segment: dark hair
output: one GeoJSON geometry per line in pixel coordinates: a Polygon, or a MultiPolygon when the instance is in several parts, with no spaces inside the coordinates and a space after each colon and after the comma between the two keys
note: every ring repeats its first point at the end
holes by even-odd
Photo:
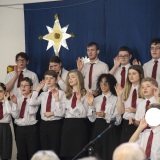
{"type": "Polygon", "coordinates": [[[104,77],[106,80],[106,81],[109,85],[111,93],[116,96],[117,95],[115,90],[115,86],[117,82],[117,81],[113,75],[109,74],[101,74],[98,78],[97,85],[98,91],[99,89],[99,94],[103,94],[102,93],[100,86],[100,83],[104,77]]]}
{"type": "Polygon", "coordinates": [[[49,75],[56,78],[57,80],[57,76],[58,76],[56,72],[52,70],[49,70],[44,73],[44,77],[47,75],[49,75]]]}
{"type": "Polygon", "coordinates": [[[131,56],[132,52],[131,54],[131,49],[129,47],[125,46],[121,46],[118,51],[118,53],[121,51],[127,51],[131,56]]]}
{"type": "Polygon", "coordinates": [[[0,83],[0,87],[2,87],[5,92],[6,90],[6,86],[2,83],[0,83]]]}
{"type": "Polygon", "coordinates": [[[32,80],[28,77],[25,77],[21,80],[20,84],[23,80],[24,81],[28,82],[30,86],[33,86],[33,84],[32,80]]]}
{"type": "Polygon", "coordinates": [[[155,44],[160,44],[160,38],[156,38],[151,41],[151,45],[153,44],[157,45],[155,44]]]}
{"type": "Polygon", "coordinates": [[[59,57],[57,56],[53,56],[51,57],[49,62],[61,63],[61,61],[59,57]]]}
{"type": "Polygon", "coordinates": [[[20,56],[21,57],[25,59],[27,62],[29,60],[28,55],[26,53],[22,52],[21,52],[17,54],[15,58],[16,62],[20,56]]]}
{"type": "Polygon", "coordinates": [[[96,46],[96,50],[99,50],[100,49],[98,43],[94,42],[89,42],[91,43],[88,43],[87,47],[94,46],[96,46]]]}
{"type": "Polygon", "coordinates": [[[158,103],[153,103],[149,105],[148,108],[148,109],[152,108],[156,108],[160,110],[160,104],[158,103]]]}

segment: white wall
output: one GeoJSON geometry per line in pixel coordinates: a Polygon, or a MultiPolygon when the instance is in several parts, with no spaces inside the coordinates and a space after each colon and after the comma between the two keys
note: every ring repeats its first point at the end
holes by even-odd
{"type": "Polygon", "coordinates": [[[16,9],[10,8],[0,7],[0,82],[4,82],[7,71],[7,66],[10,65],[14,65],[15,63],[15,55],[20,52],[23,51],[25,51],[25,47],[24,30],[24,14],[23,7],[22,5],[16,6],[14,5],[15,8],[19,8],[20,9],[16,9]]]}

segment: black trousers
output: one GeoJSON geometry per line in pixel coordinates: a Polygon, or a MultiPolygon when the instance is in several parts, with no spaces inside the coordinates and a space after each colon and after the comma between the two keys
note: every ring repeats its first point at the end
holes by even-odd
{"type": "Polygon", "coordinates": [[[48,121],[41,120],[40,127],[40,139],[41,149],[44,150],[52,150],[59,156],[60,151],[60,147],[61,133],[62,124],[62,120],[58,120],[48,121]]]}
{"type": "Polygon", "coordinates": [[[10,123],[0,123],[0,159],[11,159],[12,149],[12,137],[11,128],[9,124],[10,123]]]}
{"type": "Polygon", "coordinates": [[[36,125],[24,126],[17,126],[16,131],[16,139],[18,154],[18,159],[21,160],[30,160],[33,155],[37,150],[38,146],[38,142],[37,129],[37,125],[35,124],[36,125]]]}

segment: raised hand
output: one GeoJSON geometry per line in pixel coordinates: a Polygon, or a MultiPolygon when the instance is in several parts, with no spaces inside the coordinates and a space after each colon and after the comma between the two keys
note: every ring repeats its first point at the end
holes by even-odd
{"type": "Polygon", "coordinates": [[[11,95],[10,98],[13,103],[17,103],[17,97],[15,95],[11,95]]]}
{"type": "Polygon", "coordinates": [[[136,59],[135,58],[132,62],[133,65],[140,65],[141,67],[141,62],[136,59]]]}
{"type": "Polygon", "coordinates": [[[4,100],[8,100],[9,96],[10,96],[8,91],[7,93],[6,91],[6,94],[4,96],[4,100]]]}
{"type": "Polygon", "coordinates": [[[54,97],[56,102],[59,101],[59,92],[58,88],[53,88],[55,89],[51,90],[52,94],[54,97]]]}
{"type": "Polygon", "coordinates": [[[117,69],[118,68],[120,64],[120,60],[119,60],[118,56],[113,59],[114,61],[114,65],[117,69]]]}
{"type": "Polygon", "coordinates": [[[81,71],[84,66],[84,64],[81,58],[79,57],[78,56],[77,62],[77,66],[78,70],[80,70],[81,71]]]}
{"type": "Polygon", "coordinates": [[[140,122],[139,127],[140,128],[142,129],[140,130],[144,130],[147,126],[148,125],[144,117],[143,117],[140,122]]]}
{"type": "Polygon", "coordinates": [[[92,106],[94,99],[94,97],[92,93],[88,92],[87,92],[86,96],[88,104],[91,106],[92,106]]]}
{"type": "Polygon", "coordinates": [[[123,92],[123,89],[120,84],[117,83],[115,87],[115,88],[117,95],[117,96],[121,96],[123,92]]]}
{"type": "Polygon", "coordinates": [[[45,80],[42,80],[39,84],[37,88],[36,89],[37,93],[38,92],[43,88],[45,84],[45,80]]]}

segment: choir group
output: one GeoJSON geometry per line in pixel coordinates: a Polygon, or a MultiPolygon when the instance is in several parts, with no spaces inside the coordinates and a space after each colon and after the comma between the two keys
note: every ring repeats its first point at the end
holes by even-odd
{"type": "MultiPolygon", "coordinates": [[[[61,60],[58,56],[51,57],[49,63],[49,70],[44,73],[44,79],[39,83],[36,73],[29,70],[26,67],[29,62],[29,58],[27,54],[22,52],[17,54],[15,58],[16,64],[13,71],[7,74],[5,80],[5,84],[0,83],[0,159],[4,160],[11,159],[12,149],[12,134],[10,126],[10,122],[13,120],[16,145],[17,145],[17,160],[30,160],[33,155],[39,150],[52,150],[63,160],[70,160],[82,150],[85,145],[95,138],[108,127],[113,119],[115,119],[115,125],[106,132],[93,146],[95,156],[103,160],[112,160],[112,156],[113,152],[117,146],[125,142],[135,142],[139,144],[145,153],[147,158],[151,158],[151,160],[160,160],[160,126],[152,127],[148,127],[144,117],[147,110],[153,104],[160,104],[159,92],[160,86],[160,39],[155,39],[151,41],[151,53],[152,59],[141,67],[141,63],[134,59],[132,66],[130,62],[132,55],[131,50],[126,46],[121,46],[115,59],[113,68],[110,71],[107,64],[99,60],[98,56],[100,51],[98,44],[96,42],[92,42],[87,45],[87,54],[90,62],[84,63],[80,57],[77,60],[77,69],[69,71],[63,68],[61,60]],[[151,132],[152,132],[152,142],[149,141],[151,132]],[[42,118],[36,118],[39,113],[42,118]]],[[[87,151],[78,156],[78,158],[87,156],[87,151]]]]}

